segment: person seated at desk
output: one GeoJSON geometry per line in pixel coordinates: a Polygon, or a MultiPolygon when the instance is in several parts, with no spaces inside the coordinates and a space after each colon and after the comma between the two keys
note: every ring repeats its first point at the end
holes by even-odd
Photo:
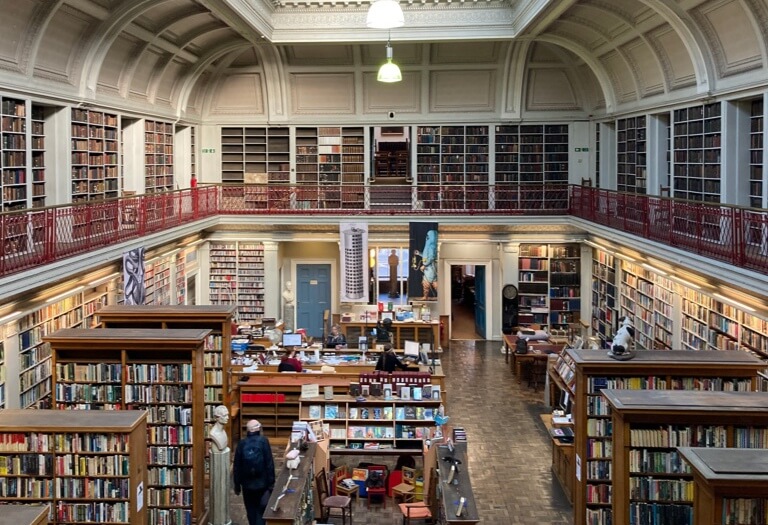
{"type": "Polygon", "coordinates": [[[375,338],[377,343],[392,343],[392,320],[387,318],[382,321],[377,323],[375,331],[375,338]]]}
{"type": "Polygon", "coordinates": [[[384,346],[384,350],[376,363],[375,370],[390,373],[394,372],[397,367],[403,370],[408,370],[408,365],[400,361],[391,345],[386,343],[384,346]]]}
{"type": "Polygon", "coordinates": [[[302,372],[302,365],[300,360],[295,357],[295,349],[292,349],[283,356],[279,365],[278,364],[277,372],[302,372]]]}
{"type": "Polygon", "coordinates": [[[331,332],[328,337],[326,341],[325,348],[335,348],[340,345],[345,345],[347,344],[345,336],[341,333],[339,324],[334,324],[331,329],[331,332]]]}

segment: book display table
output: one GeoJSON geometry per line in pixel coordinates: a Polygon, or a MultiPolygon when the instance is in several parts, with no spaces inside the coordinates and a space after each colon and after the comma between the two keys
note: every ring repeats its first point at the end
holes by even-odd
{"type": "Polygon", "coordinates": [[[440,523],[453,524],[474,524],[479,523],[480,519],[475,502],[468,470],[467,442],[454,443],[453,451],[446,445],[440,445],[437,449],[438,484],[437,491],[439,502],[440,523]],[[457,460],[457,470],[449,483],[452,459],[457,460]],[[457,516],[457,511],[461,498],[465,498],[461,514],[457,516]]]}
{"type": "Polygon", "coordinates": [[[314,461],[317,444],[311,442],[308,449],[301,454],[301,460],[297,469],[290,470],[283,466],[276,479],[274,489],[270,497],[267,508],[263,516],[266,525],[287,525],[312,523],[314,516],[315,499],[313,482],[315,474],[314,461]]]}

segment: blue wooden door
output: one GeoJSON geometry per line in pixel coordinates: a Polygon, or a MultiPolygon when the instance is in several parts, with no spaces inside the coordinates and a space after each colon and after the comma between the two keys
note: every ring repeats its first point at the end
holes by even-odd
{"type": "Polygon", "coordinates": [[[485,281],[485,266],[475,266],[475,281],[474,285],[475,291],[475,330],[482,338],[486,339],[486,304],[485,281]]]}
{"type": "Polygon", "coordinates": [[[323,312],[331,307],[331,264],[298,264],[297,269],[297,292],[296,297],[297,303],[296,328],[304,328],[308,337],[312,337],[316,339],[323,339],[323,312]]]}

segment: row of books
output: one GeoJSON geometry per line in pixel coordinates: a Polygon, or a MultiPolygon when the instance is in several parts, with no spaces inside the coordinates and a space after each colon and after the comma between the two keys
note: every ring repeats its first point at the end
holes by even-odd
{"type": "Polygon", "coordinates": [[[349,407],[347,415],[340,409],[338,404],[328,404],[323,406],[319,405],[310,405],[308,408],[308,418],[313,420],[322,418],[327,419],[376,420],[433,420],[436,412],[435,409],[411,405],[394,407],[390,406],[365,408],[357,407],[349,407]]]}

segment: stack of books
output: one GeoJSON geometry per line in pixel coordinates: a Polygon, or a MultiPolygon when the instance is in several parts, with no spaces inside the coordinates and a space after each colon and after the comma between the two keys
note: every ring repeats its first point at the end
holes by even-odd
{"type": "Polygon", "coordinates": [[[453,441],[456,443],[462,442],[466,442],[467,440],[466,432],[464,428],[462,427],[454,427],[453,430],[453,441]]]}

